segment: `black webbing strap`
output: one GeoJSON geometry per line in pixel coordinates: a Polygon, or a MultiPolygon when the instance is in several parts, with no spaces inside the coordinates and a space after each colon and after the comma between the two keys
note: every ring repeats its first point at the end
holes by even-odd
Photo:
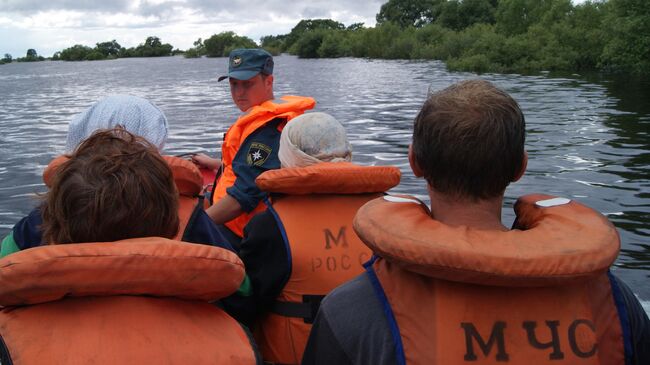
{"type": "Polygon", "coordinates": [[[292,302],[274,301],[271,307],[271,312],[285,317],[302,318],[305,323],[313,323],[324,295],[303,295],[303,302],[300,303],[296,302],[292,302]]]}
{"type": "Polygon", "coordinates": [[[13,363],[9,352],[5,342],[1,335],[0,336],[0,365],[12,365],[13,363]]]}

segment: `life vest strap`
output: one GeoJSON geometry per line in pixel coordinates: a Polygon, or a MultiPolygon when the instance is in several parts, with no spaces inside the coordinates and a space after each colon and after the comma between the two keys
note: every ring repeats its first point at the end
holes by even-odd
{"type": "Polygon", "coordinates": [[[312,324],[320,306],[321,301],[326,296],[322,295],[303,295],[303,302],[301,303],[296,302],[274,301],[270,310],[274,313],[286,317],[302,318],[305,323],[312,324]]]}
{"type": "Polygon", "coordinates": [[[6,344],[1,334],[0,337],[0,364],[13,365],[13,361],[12,360],[6,344]]]}
{"type": "Polygon", "coordinates": [[[205,192],[209,199],[208,200],[208,205],[211,206],[214,204],[214,197],[218,182],[223,173],[224,169],[223,163],[217,171],[214,178],[212,185],[210,185],[205,188],[209,189],[205,192]]]}

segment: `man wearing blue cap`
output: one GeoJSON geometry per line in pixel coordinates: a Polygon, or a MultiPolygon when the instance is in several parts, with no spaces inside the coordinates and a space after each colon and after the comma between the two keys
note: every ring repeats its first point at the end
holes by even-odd
{"type": "Polygon", "coordinates": [[[274,101],[273,88],[273,57],[263,49],[235,49],[230,53],[228,74],[220,77],[218,81],[229,79],[232,100],[243,113],[226,133],[222,147],[222,157],[221,162],[201,154],[193,156],[193,161],[198,165],[217,170],[217,178],[211,197],[212,206],[206,210],[214,222],[225,227],[224,234],[231,236],[231,241],[237,249],[243,233],[243,228],[253,215],[265,209],[263,201],[267,194],[260,191],[255,184],[255,178],[264,171],[279,168],[280,164],[277,155],[281,131],[286,123],[293,118],[314,107],[315,101],[310,97],[286,96],[274,101]]]}

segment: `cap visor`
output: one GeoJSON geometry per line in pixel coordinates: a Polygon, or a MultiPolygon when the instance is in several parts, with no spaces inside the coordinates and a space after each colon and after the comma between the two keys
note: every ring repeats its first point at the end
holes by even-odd
{"type": "Polygon", "coordinates": [[[221,76],[218,78],[218,82],[224,81],[223,80],[228,78],[228,77],[226,74],[225,76],[221,76]]]}
{"type": "Polygon", "coordinates": [[[261,70],[239,70],[235,71],[229,72],[228,77],[233,78],[239,80],[247,80],[252,78],[261,72],[259,71],[261,70]]]}

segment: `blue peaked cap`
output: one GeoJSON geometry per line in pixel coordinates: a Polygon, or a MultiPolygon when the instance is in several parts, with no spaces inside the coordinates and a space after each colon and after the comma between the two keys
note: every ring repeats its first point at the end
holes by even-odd
{"type": "Polygon", "coordinates": [[[263,49],[236,49],[230,52],[229,61],[228,75],[219,77],[218,82],[230,77],[239,80],[247,80],[261,73],[268,75],[273,73],[274,64],[272,55],[263,49]]]}

